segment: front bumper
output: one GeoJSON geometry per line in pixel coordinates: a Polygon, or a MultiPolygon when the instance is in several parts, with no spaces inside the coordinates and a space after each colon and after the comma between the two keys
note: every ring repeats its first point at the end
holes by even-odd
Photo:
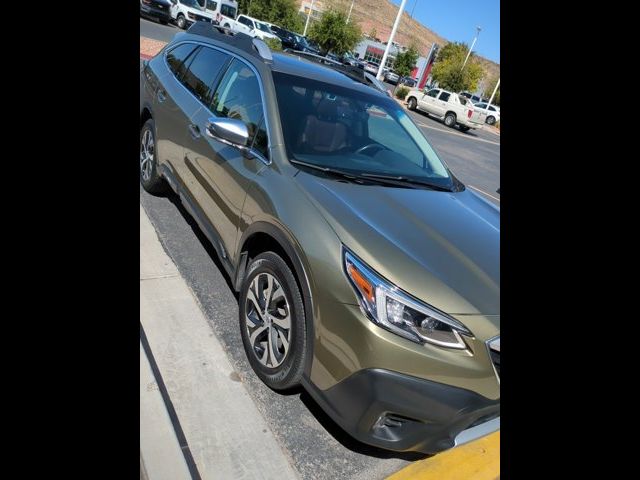
{"type": "Polygon", "coordinates": [[[356,439],[373,446],[396,451],[415,451],[430,454],[434,454],[476,439],[499,429],[500,400],[491,400],[471,391],[382,369],[373,368],[359,371],[326,390],[320,390],[307,380],[302,380],[305,388],[335,422],[356,439]]]}

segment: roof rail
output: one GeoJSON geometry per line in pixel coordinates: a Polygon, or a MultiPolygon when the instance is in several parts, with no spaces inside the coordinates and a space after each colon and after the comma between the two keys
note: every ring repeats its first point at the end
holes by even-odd
{"type": "Polygon", "coordinates": [[[241,32],[236,32],[232,30],[218,25],[214,25],[207,22],[197,21],[186,31],[190,34],[203,36],[211,39],[223,42],[251,54],[267,63],[271,63],[273,59],[270,49],[264,41],[241,32]]]}

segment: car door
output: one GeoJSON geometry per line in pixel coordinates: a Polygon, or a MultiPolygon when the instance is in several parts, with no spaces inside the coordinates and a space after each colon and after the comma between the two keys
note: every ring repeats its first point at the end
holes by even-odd
{"type": "Polygon", "coordinates": [[[452,94],[449,92],[441,91],[437,98],[434,99],[433,104],[434,113],[438,116],[443,117],[448,110],[450,110],[449,106],[449,102],[452,94]]]}
{"type": "Polygon", "coordinates": [[[439,95],[440,91],[439,89],[430,89],[427,93],[423,94],[419,100],[419,104],[420,108],[428,113],[436,113],[435,106],[435,98],[439,95]]]}
{"type": "Polygon", "coordinates": [[[239,16],[237,21],[239,22],[239,30],[242,32],[252,36],[254,35],[254,28],[253,21],[243,16],[239,16]]]}
{"type": "Polygon", "coordinates": [[[181,181],[183,173],[180,168],[183,156],[183,146],[187,132],[186,128],[192,115],[196,112],[199,107],[192,99],[190,94],[181,83],[183,77],[198,49],[198,45],[191,43],[182,43],[168,51],[161,57],[154,58],[151,62],[165,62],[169,72],[161,78],[155,93],[153,112],[155,122],[157,154],[161,164],[166,164],[181,181]]]}
{"type": "Polygon", "coordinates": [[[194,178],[193,189],[197,196],[197,202],[217,231],[222,259],[235,256],[235,245],[243,206],[250,178],[255,176],[269,161],[268,139],[265,127],[263,101],[257,73],[249,64],[235,57],[230,63],[215,90],[209,108],[204,107],[198,111],[191,121],[201,135],[190,137],[185,153],[185,161],[194,178]],[[210,118],[234,118],[243,121],[249,128],[249,143],[254,155],[246,156],[236,147],[222,142],[208,133],[206,126],[210,118]]]}

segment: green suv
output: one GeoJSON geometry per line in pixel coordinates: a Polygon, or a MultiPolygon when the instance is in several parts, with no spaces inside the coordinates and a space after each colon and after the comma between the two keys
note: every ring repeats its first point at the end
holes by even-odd
{"type": "Polygon", "coordinates": [[[258,377],[273,389],[284,390],[301,384],[336,423],[358,440],[390,450],[436,453],[500,429],[500,339],[499,210],[469,190],[453,175],[397,101],[340,72],[293,55],[272,53],[262,41],[199,22],[180,34],[141,68],[140,137],[140,181],[147,192],[160,193],[170,186],[210,240],[239,295],[239,328],[247,358],[258,377]]]}

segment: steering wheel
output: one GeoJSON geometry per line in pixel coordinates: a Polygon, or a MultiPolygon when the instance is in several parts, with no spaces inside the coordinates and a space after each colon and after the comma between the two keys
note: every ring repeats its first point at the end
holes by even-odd
{"type": "Polygon", "coordinates": [[[370,148],[377,147],[381,149],[385,149],[388,148],[378,143],[371,143],[361,147],[355,151],[356,154],[360,154],[366,150],[370,148]]]}

